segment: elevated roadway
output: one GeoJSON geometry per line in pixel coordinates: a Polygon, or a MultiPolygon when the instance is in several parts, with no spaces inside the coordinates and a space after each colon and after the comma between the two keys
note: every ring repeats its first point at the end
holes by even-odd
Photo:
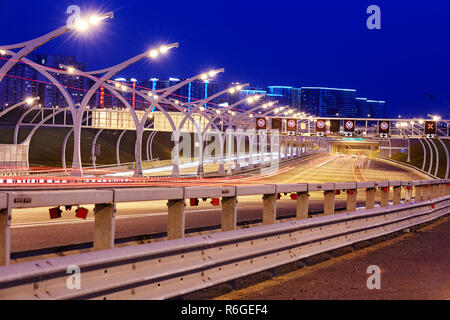
{"type": "MultiPolygon", "coordinates": [[[[237,176],[188,182],[171,183],[171,185],[218,185],[263,184],[313,182],[338,182],[376,180],[407,180],[422,179],[418,175],[390,164],[375,160],[367,160],[361,157],[317,155],[305,159],[281,165],[279,169],[260,174],[259,170],[251,173],[243,173],[237,176]]],[[[50,220],[47,208],[25,209],[15,209],[12,216],[12,253],[21,252],[59,246],[87,243],[91,242],[93,238],[93,206],[87,206],[89,213],[87,220],[75,218],[75,207],[70,211],[64,211],[60,219],[50,220]]],[[[135,203],[117,204],[116,239],[144,235],[160,234],[167,230],[167,212],[166,201],[152,201],[135,203]]],[[[193,229],[220,225],[221,213],[221,208],[212,206],[209,199],[205,202],[200,199],[200,205],[192,207],[187,200],[186,215],[186,229],[193,229]]],[[[238,214],[238,222],[261,219],[262,213],[261,197],[253,196],[239,197],[238,214]]],[[[295,213],[295,201],[290,200],[289,195],[281,195],[281,199],[277,203],[277,213],[278,217],[291,215],[295,213]]],[[[323,208],[323,196],[321,192],[312,192],[310,199],[310,212],[321,212],[323,208]]],[[[345,195],[336,196],[336,209],[345,209],[345,195]]]]}

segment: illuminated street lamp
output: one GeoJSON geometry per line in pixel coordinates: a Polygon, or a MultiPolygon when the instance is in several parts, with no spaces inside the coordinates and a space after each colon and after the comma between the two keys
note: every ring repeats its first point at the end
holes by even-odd
{"type": "Polygon", "coordinates": [[[90,26],[98,26],[102,20],[106,19],[107,18],[113,18],[113,12],[109,12],[101,15],[94,14],[89,17],[90,18],[85,18],[79,19],[75,22],[74,27],[77,30],[83,32],[88,30],[90,26]]]}

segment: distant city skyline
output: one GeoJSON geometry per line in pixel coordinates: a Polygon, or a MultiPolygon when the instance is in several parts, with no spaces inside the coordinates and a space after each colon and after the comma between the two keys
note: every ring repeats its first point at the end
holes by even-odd
{"type": "Polygon", "coordinates": [[[366,26],[366,9],[371,3],[362,1],[344,3],[326,0],[318,2],[280,1],[276,3],[243,1],[213,2],[205,1],[185,2],[173,0],[169,9],[165,3],[150,3],[143,1],[57,1],[42,0],[38,2],[24,0],[19,3],[7,2],[0,7],[0,26],[9,31],[2,34],[2,44],[15,43],[34,38],[64,25],[67,19],[66,8],[75,3],[85,11],[114,11],[116,17],[97,30],[83,37],[69,33],[39,48],[36,53],[73,55],[86,64],[88,71],[113,65],[162,43],[180,42],[180,47],[159,61],[143,61],[122,71],[119,75],[126,78],[184,78],[215,68],[225,67],[225,72],[218,80],[226,82],[249,82],[252,87],[263,87],[275,84],[297,87],[355,88],[360,96],[388,102],[387,112],[393,115],[425,117],[429,112],[449,118],[450,93],[447,76],[450,72],[449,45],[446,39],[450,30],[447,14],[450,4],[443,2],[435,6],[426,6],[405,1],[378,1],[382,14],[382,30],[368,30],[366,26]],[[36,14],[23,16],[23,9],[36,14]]]}
{"type": "MultiPolygon", "coordinates": [[[[292,86],[271,85],[258,88],[244,85],[238,92],[222,94],[204,105],[205,108],[234,104],[239,101],[244,101],[252,95],[262,96],[258,101],[260,105],[267,103],[278,103],[278,106],[291,109],[283,111],[286,116],[291,112],[303,112],[309,115],[323,117],[333,117],[382,118],[386,116],[385,111],[386,102],[356,97],[356,89],[317,87],[304,87],[296,88],[292,86]]],[[[38,107],[68,107],[66,99],[53,84],[48,82],[46,78],[30,66],[23,63],[18,63],[8,73],[4,80],[0,84],[0,110],[19,103],[31,97],[39,97],[38,107]]],[[[195,102],[209,97],[234,86],[238,82],[210,81],[197,80],[176,90],[170,97],[183,102],[195,102]]],[[[93,84],[88,78],[77,75],[64,75],[56,72],[54,76],[62,85],[66,87],[75,105],[80,105],[86,93],[93,84]]],[[[73,56],[41,54],[31,54],[29,58],[35,63],[58,70],[64,65],[72,67],[82,71],[86,71],[86,65],[73,56]]],[[[143,79],[127,78],[117,76],[113,79],[132,88],[152,90],[164,89],[176,85],[186,78],[178,78],[160,79],[155,77],[143,79]]],[[[122,108],[126,107],[120,99],[113,95],[107,89],[100,87],[89,101],[89,106],[96,108],[122,108]]],[[[119,92],[129,102],[133,109],[147,109],[150,104],[130,92],[119,92]]],[[[255,105],[244,103],[238,105],[236,109],[248,111],[255,105]]],[[[8,60],[2,58],[0,66],[8,60]]]]}

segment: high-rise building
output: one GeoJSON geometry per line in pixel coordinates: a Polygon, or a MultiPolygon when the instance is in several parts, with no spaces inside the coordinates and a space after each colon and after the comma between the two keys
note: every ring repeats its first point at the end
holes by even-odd
{"type": "Polygon", "coordinates": [[[291,86],[268,86],[267,94],[266,95],[269,101],[278,101],[278,105],[292,107],[292,97],[293,87],[291,86]]]}
{"type": "MultiPolygon", "coordinates": [[[[90,86],[93,82],[86,78],[81,76],[60,74],[56,72],[52,72],[52,75],[65,87],[72,99],[75,106],[80,105],[84,97],[90,86]]],[[[67,107],[68,104],[62,93],[45,77],[38,72],[36,77],[39,82],[37,84],[37,94],[40,98],[40,104],[44,107],[67,107]]],[[[30,57],[34,62],[54,69],[62,69],[62,65],[67,66],[71,66],[80,71],[86,71],[86,65],[76,60],[74,56],[40,54],[35,54],[30,57]]]]}
{"type": "MultiPolygon", "coordinates": [[[[0,110],[4,109],[15,104],[22,102],[28,97],[37,96],[38,87],[36,82],[37,76],[37,72],[31,67],[23,63],[17,63],[8,73],[3,79],[0,85],[0,110]]],[[[0,67],[7,61],[3,59],[0,63],[0,67]]]]}
{"type": "Polygon", "coordinates": [[[322,88],[323,87],[301,87],[301,109],[305,112],[316,116],[325,117],[354,117],[356,114],[356,90],[352,89],[322,88]]]}
{"type": "Polygon", "coordinates": [[[383,118],[385,115],[385,101],[368,100],[367,98],[356,98],[356,109],[357,107],[356,117],[363,118],[369,117],[376,118],[383,118]]]}

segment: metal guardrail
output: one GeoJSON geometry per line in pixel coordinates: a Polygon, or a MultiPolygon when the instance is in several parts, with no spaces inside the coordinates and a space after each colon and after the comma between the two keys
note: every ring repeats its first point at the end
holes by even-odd
{"type": "Polygon", "coordinates": [[[383,161],[389,163],[393,163],[403,168],[406,168],[411,171],[416,172],[424,177],[434,179],[439,179],[439,177],[433,175],[423,170],[422,169],[408,163],[403,162],[399,161],[389,158],[384,157],[380,157],[376,160],[383,161]]]}
{"type": "Polygon", "coordinates": [[[0,299],[166,299],[175,297],[247,276],[262,271],[298,261],[305,258],[405,229],[427,222],[450,213],[450,199],[448,195],[433,200],[429,200],[387,208],[379,208],[357,212],[351,212],[282,223],[163,242],[140,245],[23,263],[15,265],[0,267],[0,299]],[[71,270],[75,265],[81,269],[80,289],[75,289],[66,283],[72,279],[71,270]]]}

